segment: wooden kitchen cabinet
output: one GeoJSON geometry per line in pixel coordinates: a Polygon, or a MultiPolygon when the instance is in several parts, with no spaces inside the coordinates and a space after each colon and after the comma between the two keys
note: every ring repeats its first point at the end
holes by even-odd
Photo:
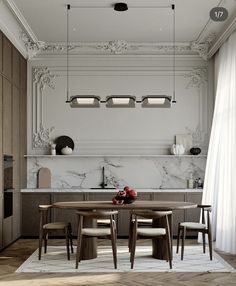
{"type": "MultiPolygon", "coordinates": [[[[0,213],[0,249],[7,246],[20,236],[21,220],[21,214],[20,210],[21,206],[21,196],[20,189],[26,187],[26,181],[27,177],[26,170],[26,160],[24,157],[26,150],[27,131],[26,124],[27,111],[26,102],[27,95],[26,91],[27,87],[27,62],[5,35],[0,30],[0,115],[0,171],[0,209],[2,210],[0,213]],[[13,188],[15,189],[13,193],[13,215],[4,219],[3,217],[4,209],[3,176],[2,163],[4,154],[9,155],[13,155],[13,188]]],[[[29,214],[26,220],[31,217],[29,214]]]]}
{"type": "Polygon", "coordinates": [[[38,208],[39,204],[51,204],[51,195],[48,193],[38,193],[40,194],[34,193],[30,193],[32,194],[22,194],[22,235],[25,236],[38,236],[39,230],[39,212],[38,208]]]}
{"type": "Polygon", "coordinates": [[[12,107],[12,88],[11,84],[7,79],[3,78],[3,154],[12,155],[12,107]]]}
{"type": "MultiPolygon", "coordinates": [[[[72,226],[72,234],[77,237],[77,220],[76,211],[74,210],[62,209],[58,209],[54,208],[52,211],[52,221],[59,222],[61,221],[66,222],[70,222],[72,226]]],[[[52,203],[58,202],[73,201],[83,201],[84,199],[84,194],[82,193],[64,193],[62,194],[52,194],[52,203]]],[[[58,232],[52,233],[52,235],[57,236],[63,235],[63,233],[61,233],[57,231],[58,232]]]]}
{"type": "Polygon", "coordinates": [[[3,35],[2,47],[3,51],[3,73],[7,78],[9,80],[13,79],[12,78],[12,45],[11,43],[5,35],[3,35]]]}

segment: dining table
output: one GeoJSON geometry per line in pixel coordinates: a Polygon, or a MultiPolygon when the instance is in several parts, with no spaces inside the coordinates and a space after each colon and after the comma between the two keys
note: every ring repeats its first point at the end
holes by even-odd
{"type": "MultiPolygon", "coordinates": [[[[76,201],[56,202],[51,206],[54,208],[64,209],[83,210],[116,210],[120,211],[127,210],[146,210],[161,211],[187,209],[194,208],[198,207],[196,203],[187,202],[169,201],[161,201],[155,200],[149,201],[141,200],[137,200],[132,203],[128,204],[114,204],[109,201],[76,201]]],[[[93,259],[97,257],[97,240],[91,237],[83,239],[82,246],[81,260],[93,259]]],[[[166,243],[162,240],[164,239],[156,238],[152,240],[152,256],[157,259],[166,260],[167,254],[166,243]]],[[[152,227],[164,227],[165,221],[161,219],[153,220],[152,227]]],[[[86,227],[95,227],[94,221],[90,219],[84,221],[86,227]]],[[[173,219],[171,217],[169,223],[170,225],[171,237],[172,239],[172,223],[173,219]]]]}

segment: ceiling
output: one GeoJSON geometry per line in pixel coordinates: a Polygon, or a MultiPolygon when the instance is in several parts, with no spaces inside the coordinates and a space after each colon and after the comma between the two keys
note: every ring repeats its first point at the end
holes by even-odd
{"type": "MultiPolygon", "coordinates": [[[[114,1],[110,0],[89,0],[85,1],[69,0],[11,0],[19,10],[32,30],[38,40],[46,42],[66,42],[66,3],[80,8],[71,8],[69,17],[70,23],[70,41],[75,42],[100,42],[116,40],[122,40],[130,42],[139,42],[143,43],[148,42],[171,42],[173,31],[173,12],[170,8],[155,8],[152,6],[169,6],[172,4],[176,4],[176,42],[185,42],[196,41],[201,35],[206,25],[209,24],[209,11],[214,7],[219,5],[227,7],[230,18],[236,10],[236,0],[162,0],[150,1],[130,0],[125,2],[129,5],[129,10],[125,12],[118,12],[113,10],[114,1]]],[[[224,23],[217,23],[215,30],[220,30],[224,23]]]]}

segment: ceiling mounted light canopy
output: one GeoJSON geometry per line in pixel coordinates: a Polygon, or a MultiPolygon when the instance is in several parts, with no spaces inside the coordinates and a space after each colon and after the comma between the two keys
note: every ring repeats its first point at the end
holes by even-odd
{"type": "Polygon", "coordinates": [[[154,108],[158,107],[165,108],[170,108],[171,106],[171,97],[169,96],[165,96],[157,95],[159,96],[153,95],[150,95],[142,97],[141,106],[145,108],[154,108]]]}
{"type": "Polygon", "coordinates": [[[126,95],[128,96],[122,95],[124,96],[109,96],[107,97],[105,103],[106,101],[106,107],[111,108],[134,108],[135,106],[136,98],[132,96],[126,95]]]}
{"type": "Polygon", "coordinates": [[[100,97],[91,95],[87,96],[81,96],[77,95],[75,96],[71,96],[69,101],[66,102],[71,104],[69,105],[73,108],[96,108],[100,107],[100,97]]]}
{"type": "Polygon", "coordinates": [[[128,10],[128,5],[125,3],[119,2],[121,3],[115,3],[114,6],[114,10],[116,11],[123,12],[128,10]]]}

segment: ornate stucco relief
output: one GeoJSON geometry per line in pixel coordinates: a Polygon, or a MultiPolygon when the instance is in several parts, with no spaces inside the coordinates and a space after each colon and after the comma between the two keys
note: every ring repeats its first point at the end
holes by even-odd
{"type": "Polygon", "coordinates": [[[205,67],[195,67],[197,68],[193,68],[189,73],[185,74],[185,78],[189,78],[189,81],[186,87],[187,88],[192,88],[190,87],[196,88],[200,88],[203,84],[207,83],[207,68],[205,67]]]}
{"type": "Polygon", "coordinates": [[[56,88],[55,87],[55,83],[54,81],[56,76],[46,67],[33,67],[32,72],[32,81],[34,85],[33,92],[33,96],[32,119],[32,137],[33,135],[32,142],[33,148],[39,149],[43,149],[47,148],[50,144],[50,138],[51,132],[56,128],[54,127],[49,128],[44,126],[43,119],[43,93],[46,86],[52,89],[56,88]]]}
{"type": "Polygon", "coordinates": [[[127,43],[127,42],[120,40],[116,40],[114,41],[110,41],[107,43],[99,44],[97,45],[97,49],[104,51],[107,51],[113,54],[122,54],[126,51],[128,50],[129,46],[127,43]]]}
{"type": "Polygon", "coordinates": [[[203,39],[204,40],[199,41],[195,41],[191,43],[191,50],[198,53],[204,60],[207,60],[208,58],[208,52],[209,48],[214,40],[216,39],[216,34],[214,33],[210,33],[210,34],[203,39]]]}

